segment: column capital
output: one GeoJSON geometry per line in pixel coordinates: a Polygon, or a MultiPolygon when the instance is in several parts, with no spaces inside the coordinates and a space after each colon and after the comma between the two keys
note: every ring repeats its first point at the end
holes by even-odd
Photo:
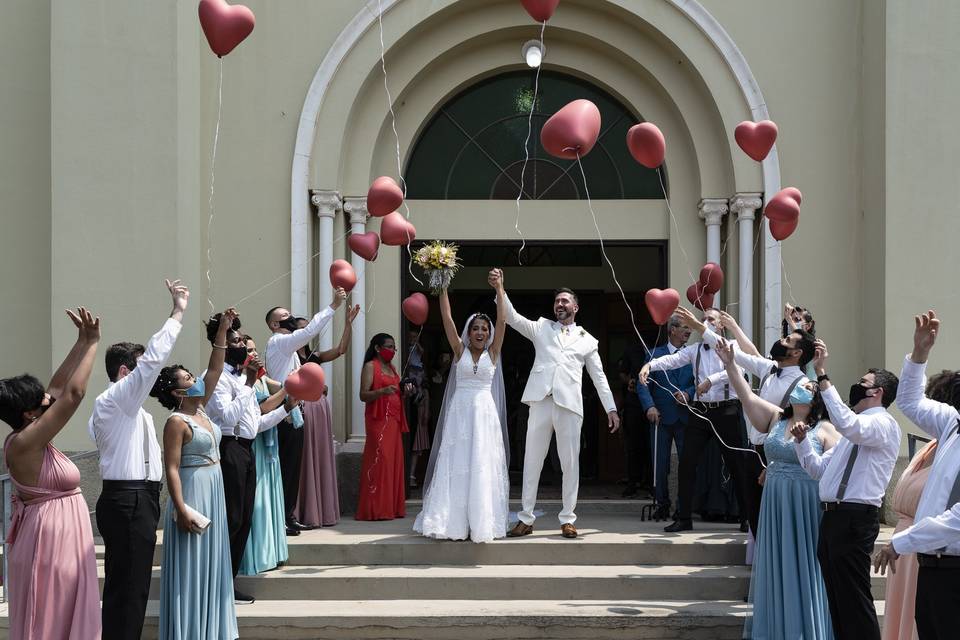
{"type": "Polygon", "coordinates": [[[739,220],[754,220],[756,211],[762,207],[762,194],[758,193],[739,193],[731,197],[729,203],[731,212],[737,214],[739,220]]]}
{"type": "Polygon", "coordinates": [[[342,200],[339,192],[332,190],[322,190],[316,189],[311,191],[311,203],[315,209],[318,217],[323,217],[334,218],[337,212],[342,209],[342,200]]]}
{"type": "Polygon", "coordinates": [[[348,197],[344,198],[343,209],[349,216],[349,221],[351,225],[356,224],[360,224],[365,225],[369,219],[370,215],[367,208],[367,197],[348,197]]]}
{"type": "Polygon", "coordinates": [[[705,198],[700,201],[698,205],[699,215],[705,222],[706,226],[719,226],[722,222],[722,218],[729,212],[728,201],[726,198],[705,198]]]}

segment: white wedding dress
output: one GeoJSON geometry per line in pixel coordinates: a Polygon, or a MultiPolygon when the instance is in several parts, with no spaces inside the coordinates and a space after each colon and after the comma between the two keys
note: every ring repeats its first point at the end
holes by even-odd
{"type": "Polygon", "coordinates": [[[414,524],[414,530],[422,535],[439,539],[464,540],[468,538],[475,542],[488,542],[506,535],[509,499],[509,477],[500,418],[491,389],[496,369],[487,350],[483,351],[475,367],[470,349],[465,349],[455,368],[456,387],[446,412],[443,438],[439,446],[432,478],[423,498],[423,507],[414,524]]]}

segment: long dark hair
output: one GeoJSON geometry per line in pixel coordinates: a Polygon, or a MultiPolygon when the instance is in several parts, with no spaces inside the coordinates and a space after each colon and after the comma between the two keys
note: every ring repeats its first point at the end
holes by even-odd
{"type": "Polygon", "coordinates": [[[378,356],[376,348],[378,347],[382,347],[388,339],[392,340],[393,338],[390,334],[384,333],[378,333],[372,337],[364,356],[364,363],[370,362],[378,356]]]}
{"type": "MultiPolygon", "coordinates": [[[[825,418],[827,414],[824,402],[819,389],[815,389],[814,395],[810,410],[805,422],[810,427],[816,426],[819,422],[825,418]]],[[[787,420],[793,418],[794,412],[792,404],[788,404],[786,408],[783,410],[782,417],[787,420]]],[[[802,380],[800,384],[804,384],[802,380]]]]}

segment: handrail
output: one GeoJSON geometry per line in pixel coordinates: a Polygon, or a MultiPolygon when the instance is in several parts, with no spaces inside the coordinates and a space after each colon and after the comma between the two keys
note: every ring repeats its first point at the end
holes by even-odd
{"type": "Polygon", "coordinates": [[[931,442],[930,438],[911,433],[908,433],[908,454],[910,461],[915,457],[918,442],[921,442],[925,444],[931,442]]]}
{"type": "MultiPolygon", "coordinates": [[[[6,603],[6,596],[8,581],[8,559],[6,539],[10,524],[11,514],[10,506],[13,488],[10,473],[0,474],[0,493],[2,497],[0,501],[0,552],[2,552],[2,594],[0,594],[0,603],[6,603]]],[[[75,461],[93,457],[99,454],[98,450],[85,451],[68,456],[71,461],[75,461]]],[[[93,514],[95,511],[89,511],[88,515],[93,514]]]]}

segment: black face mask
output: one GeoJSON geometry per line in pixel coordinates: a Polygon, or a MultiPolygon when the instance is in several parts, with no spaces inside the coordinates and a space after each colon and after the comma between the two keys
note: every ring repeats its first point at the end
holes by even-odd
{"type": "Polygon", "coordinates": [[[787,358],[789,353],[790,349],[784,345],[780,341],[776,341],[772,346],[770,350],[770,354],[771,358],[778,361],[787,358]]]}
{"type": "Polygon", "coordinates": [[[298,330],[298,324],[300,319],[296,317],[291,315],[286,318],[278,323],[280,327],[287,330],[291,332],[298,330]]]}
{"type": "Polygon", "coordinates": [[[225,359],[228,364],[238,367],[244,363],[248,354],[245,346],[233,346],[226,349],[225,359]]]}
{"type": "Polygon", "coordinates": [[[867,391],[877,387],[865,387],[858,383],[856,383],[851,386],[849,394],[849,406],[852,407],[856,406],[863,398],[874,397],[867,394],[867,391]]]}

